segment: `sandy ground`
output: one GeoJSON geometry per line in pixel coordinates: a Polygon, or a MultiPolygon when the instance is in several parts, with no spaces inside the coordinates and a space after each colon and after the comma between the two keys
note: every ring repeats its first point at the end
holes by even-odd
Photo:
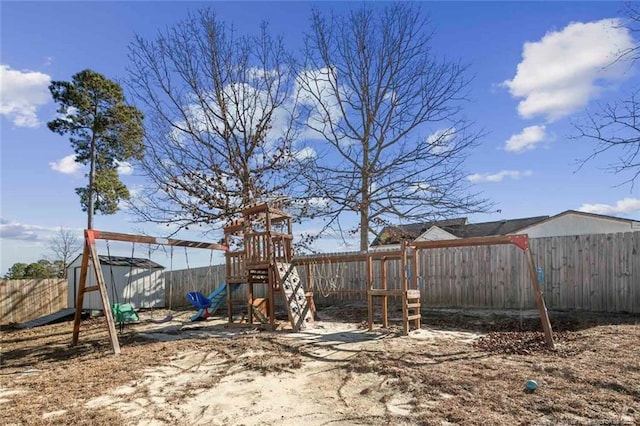
{"type": "Polygon", "coordinates": [[[173,321],[160,324],[144,321],[128,326],[121,336],[122,356],[111,356],[103,319],[95,318],[83,321],[79,347],[69,347],[72,324],[68,322],[31,329],[3,331],[0,385],[0,424],[38,424],[227,425],[262,425],[479,424],[640,424],[640,318],[623,316],[596,317],[551,315],[557,342],[555,351],[545,349],[537,318],[508,318],[489,312],[440,311],[423,314],[423,328],[401,337],[396,328],[368,332],[358,320],[366,317],[366,309],[356,306],[320,311],[321,320],[300,333],[265,331],[246,326],[227,326],[223,318],[194,323],[187,321],[191,311],[175,314],[173,321]],[[532,393],[524,387],[526,380],[536,380],[540,387],[532,393]]]}

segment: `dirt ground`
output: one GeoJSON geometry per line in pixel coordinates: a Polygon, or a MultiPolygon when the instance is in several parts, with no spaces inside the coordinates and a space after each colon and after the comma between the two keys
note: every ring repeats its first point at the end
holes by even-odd
{"type": "Polygon", "coordinates": [[[112,356],[103,318],[83,320],[79,347],[70,347],[72,323],[68,322],[24,330],[2,330],[0,386],[0,425],[62,424],[77,425],[249,425],[473,425],[640,424],[640,316],[603,316],[551,313],[556,342],[556,350],[546,350],[537,317],[508,317],[489,312],[449,311],[424,311],[422,328],[402,337],[396,328],[368,332],[361,321],[366,317],[366,307],[352,306],[319,311],[320,320],[302,332],[264,331],[246,326],[228,326],[223,318],[192,323],[188,319],[192,312],[178,312],[169,323],[148,322],[150,313],[143,314],[141,323],[127,326],[120,336],[122,355],[112,356]],[[539,388],[528,392],[524,383],[535,379],[539,388]]]}

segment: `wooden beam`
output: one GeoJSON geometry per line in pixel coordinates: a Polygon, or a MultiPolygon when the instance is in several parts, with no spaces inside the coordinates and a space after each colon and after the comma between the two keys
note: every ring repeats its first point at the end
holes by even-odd
{"type": "MultiPolygon", "coordinates": [[[[119,355],[121,351],[118,339],[109,299],[98,255],[95,246],[95,241],[88,235],[87,235],[88,247],[90,256],[94,269],[103,307],[103,312],[108,328],[109,336],[114,354],[119,355]]],[[[84,233],[88,234],[92,231],[88,230],[84,233]]]]}
{"type": "Polygon", "coordinates": [[[535,300],[539,313],[545,335],[545,341],[549,349],[553,349],[554,347],[553,333],[550,322],[545,302],[543,297],[542,290],[538,282],[533,255],[528,247],[525,251],[530,275],[534,291],[535,300]]]}
{"type": "Polygon", "coordinates": [[[369,295],[377,297],[388,296],[403,296],[404,294],[405,293],[401,290],[389,290],[375,289],[371,289],[367,291],[369,295]]]}
{"type": "Polygon", "coordinates": [[[445,248],[490,245],[496,245],[513,244],[525,251],[528,246],[528,239],[527,235],[506,235],[504,236],[500,236],[478,237],[448,240],[428,241],[414,241],[409,244],[417,249],[445,248]]]}
{"type": "Polygon", "coordinates": [[[410,289],[406,291],[407,297],[409,299],[420,299],[421,295],[420,294],[420,290],[418,289],[410,289]]]}
{"type": "Polygon", "coordinates": [[[400,255],[401,253],[400,274],[401,278],[402,298],[403,331],[405,335],[409,332],[409,318],[407,303],[408,278],[407,259],[407,246],[405,241],[402,241],[400,255]]]}
{"type": "MultiPolygon", "coordinates": [[[[380,260],[380,270],[381,278],[382,290],[388,290],[387,279],[386,257],[380,260]]],[[[388,296],[382,296],[382,324],[384,328],[388,328],[388,296]]]]}
{"type": "Polygon", "coordinates": [[[72,342],[72,346],[76,346],[78,342],[80,327],[81,317],[83,306],[84,296],[87,278],[88,270],[89,254],[88,241],[85,233],[85,241],[81,265],[80,281],[77,295],[75,316],[74,317],[74,322],[72,342]]]}
{"type": "Polygon", "coordinates": [[[371,258],[367,258],[366,261],[367,285],[368,314],[368,327],[370,331],[373,329],[373,296],[372,292],[373,286],[373,266],[371,258]]]}
{"type": "Polygon", "coordinates": [[[184,240],[170,239],[138,235],[92,230],[86,230],[89,238],[95,240],[99,239],[117,241],[154,244],[164,245],[207,249],[227,251],[228,247],[221,244],[184,240]]]}
{"type": "Polygon", "coordinates": [[[326,255],[324,254],[293,257],[292,262],[295,266],[310,264],[333,263],[365,262],[368,259],[366,253],[358,252],[336,255],[326,255]]]}

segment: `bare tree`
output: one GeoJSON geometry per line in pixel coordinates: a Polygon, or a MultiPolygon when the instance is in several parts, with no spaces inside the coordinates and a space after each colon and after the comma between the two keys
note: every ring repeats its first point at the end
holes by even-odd
{"type": "Polygon", "coordinates": [[[137,198],[132,207],[145,222],[171,223],[180,227],[218,223],[236,212],[245,204],[289,193],[292,187],[288,166],[294,155],[294,73],[290,56],[285,49],[281,39],[272,37],[264,24],[256,36],[239,36],[234,29],[218,19],[212,10],[203,10],[150,41],[137,37],[130,47],[129,86],[147,116],[146,153],[142,166],[153,185],[137,198]]]}
{"type": "Polygon", "coordinates": [[[82,242],[72,230],[61,227],[59,229],[50,239],[47,247],[50,254],[49,258],[55,265],[59,265],[62,271],[58,271],[58,275],[62,278],[66,278],[66,271],[69,264],[74,257],[77,256],[82,248],[82,242]]]}
{"type": "Polygon", "coordinates": [[[359,234],[361,250],[367,250],[370,232],[376,234],[382,224],[395,220],[417,220],[485,210],[488,204],[470,192],[462,166],[468,152],[481,136],[462,115],[462,106],[467,99],[466,65],[438,58],[430,47],[432,35],[428,30],[429,22],[416,5],[397,3],[378,10],[365,6],[341,16],[312,11],[311,30],[306,39],[305,69],[299,74],[300,101],[308,128],[307,137],[316,140],[310,143],[318,154],[301,169],[312,184],[310,193],[326,201],[327,226],[340,225],[340,218],[350,212],[358,217],[359,227],[350,231],[359,234]]]}
{"type": "MultiPolygon", "coordinates": [[[[579,161],[581,167],[591,160],[607,152],[612,152],[618,157],[607,168],[615,173],[629,173],[629,178],[624,181],[633,185],[640,174],[640,86],[636,86],[627,98],[607,103],[602,103],[593,111],[587,112],[585,118],[581,120],[574,120],[573,125],[576,130],[576,134],[572,135],[572,139],[586,139],[595,142],[594,148],[591,154],[586,158],[579,161]]],[[[640,32],[640,7],[635,3],[627,3],[624,10],[626,17],[625,27],[632,33],[640,32]]],[[[635,45],[619,52],[614,62],[629,62],[630,67],[640,59],[640,44],[636,42],[635,45]]]]}

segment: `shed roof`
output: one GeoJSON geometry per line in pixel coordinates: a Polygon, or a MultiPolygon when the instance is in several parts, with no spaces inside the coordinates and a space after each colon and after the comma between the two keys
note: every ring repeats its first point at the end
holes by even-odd
{"type": "MultiPolygon", "coordinates": [[[[143,258],[135,258],[120,256],[116,256],[98,255],[101,265],[120,266],[131,267],[147,269],[165,269],[165,267],[149,259],[143,258]]],[[[70,266],[78,260],[82,256],[80,255],[72,262],[70,262],[70,266]]]]}

